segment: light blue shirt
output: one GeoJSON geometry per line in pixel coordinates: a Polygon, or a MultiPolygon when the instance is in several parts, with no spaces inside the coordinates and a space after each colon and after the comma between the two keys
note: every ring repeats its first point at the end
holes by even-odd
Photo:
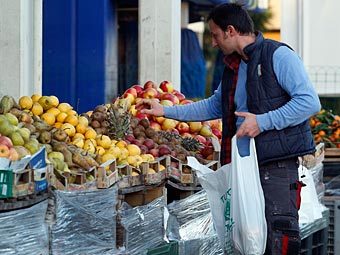
{"type": "MultiPolygon", "coordinates": [[[[275,110],[262,114],[256,115],[257,123],[261,132],[274,129],[280,130],[290,126],[294,126],[301,123],[319,111],[321,107],[318,96],[313,86],[308,77],[307,73],[301,60],[296,53],[285,46],[281,46],[273,53],[273,68],[279,83],[284,90],[290,95],[291,100],[281,107],[275,110]]],[[[222,117],[221,94],[221,83],[211,97],[188,105],[180,106],[164,107],[164,111],[165,117],[185,121],[202,121],[214,119],[222,117]]],[[[241,61],[238,73],[238,80],[234,98],[237,112],[248,112],[247,103],[246,85],[247,69],[247,64],[243,61],[241,61]]],[[[241,156],[249,155],[249,137],[245,137],[238,139],[238,147],[241,156]]],[[[236,121],[237,129],[242,124],[243,118],[238,117],[236,121]]]]}

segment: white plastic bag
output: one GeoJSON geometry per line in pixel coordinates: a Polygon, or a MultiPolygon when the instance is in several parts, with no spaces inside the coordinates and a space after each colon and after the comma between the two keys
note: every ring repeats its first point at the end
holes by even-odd
{"type": "Polygon", "coordinates": [[[238,152],[236,141],[236,137],[232,138],[232,163],[225,165],[218,170],[214,171],[201,164],[194,158],[188,158],[188,163],[196,172],[200,183],[207,193],[212,214],[214,225],[222,245],[228,254],[232,254],[234,249],[243,254],[263,254],[266,246],[267,228],[265,217],[265,204],[263,192],[260,181],[255,145],[254,138],[250,142],[250,156],[245,157],[241,157],[238,152]]]}
{"type": "Polygon", "coordinates": [[[319,202],[315,187],[314,181],[312,175],[308,169],[301,165],[299,167],[299,180],[303,182],[306,186],[302,187],[301,192],[301,203],[300,208],[298,212],[299,216],[299,224],[306,224],[311,223],[318,219],[322,218],[323,206],[319,202]]]}

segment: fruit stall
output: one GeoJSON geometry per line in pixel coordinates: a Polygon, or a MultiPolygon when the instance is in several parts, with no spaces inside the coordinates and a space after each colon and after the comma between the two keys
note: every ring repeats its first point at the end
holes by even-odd
{"type": "MultiPolygon", "coordinates": [[[[0,236],[6,236],[0,243],[0,253],[10,251],[14,254],[21,254],[29,251],[34,254],[188,254],[193,251],[197,254],[222,254],[220,246],[212,245],[218,241],[212,224],[208,200],[193,169],[187,164],[187,156],[196,157],[200,163],[214,170],[219,169],[220,145],[222,126],[221,119],[202,122],[182,122],[162,117],[155,117],[141,112],[147,105],[137,103],[144,99],[154,99],[166,106],[189,104],[193,102],[174,89],[170,82],[165,81],[158,85],[149,80],[143,85],[133,85],[119,97],[106,104],[97,106],[91,111],[80,113],[68,103],[59,101],[57,97],[36,94],[15,99],[9,96],[3,96],[0,103],[0,223],[9,227],[0,230],[0,236]],[[22,215],[35,214],[31,221],[24,220],[22,215]],[[18,222],[18,228],[10,226],[9,219],[13,222],[18,222]],[[26,244],[20,251],[17,247],[22,242],[26,244]],[[32,234],[27,234],[26,229],[30,229],[32,234]],[[175,253],[165,252],[175,249],[175,253]]],[[[316,152],[301,159],[303,164],[314,174],[316,189],[321,197],[324,189],[320,168],[329,149],[337,150],[340,132],[338,116],[322,111],[310,120],[313,133],[318,144],[316,152]]],[[[326,225],[321,221],[318,231],[326,225]]]]}
{"type": "MultiPolygon", "coordinates": [[[[42,210],[34,223],[37,231],[43,228],[44,242],[37,242],[27,249],[45,254],[46,249],[55,254],[71,254],[84,252],[89,248],[100,253],[104,250],[114,254],[125,248],[131,254],[138,254],[142,251],[163,243],[165,234],[163,212],[168,200],[173,200],[172,193],[179,192],[183,198],[193,194],[201,189],[194,171],[186,163],[187,156],[194,156],[202,163],[215,170],[219,168],[219,144],[221,137],[222,124],[220,120],[201,122],[182,122],[162,117],[154,117],[140,112],[147,105],[135,106],[141,99],[157,99],[163,105],[184,105],[192,102],[181,93],[175,90],[170,82],[164,81],[158,86],[149,80],[144,86],[135,85],[126,90],[122,96],[104,105],[98,105],[93,110],[83,113],[78,113],[74,107],[52,95],[39,95],[23,96],[17,99],[7,95],[2,97],[0,103],[0,188],[1,192],[0,209],[3,214],[13,212],[13,218],[17,216],[13,210],[22,210],[27,207],[42,210]],[[80,244],[80,236],[91,237],[97,241],[80,244]],[[145,222],[138,224],[143,206],[145,207],[143,215],[145,222]],[[136,241],[137,232],[144,237],[136,241]],[[151,229],[155,235],[147,233],[151,229]],[[46,220],[43,211],[47,211],[46,220]]],[[[13,243],[12,251],[21,240],[15,240],[15,232],[2,242],[13,243]]]]}

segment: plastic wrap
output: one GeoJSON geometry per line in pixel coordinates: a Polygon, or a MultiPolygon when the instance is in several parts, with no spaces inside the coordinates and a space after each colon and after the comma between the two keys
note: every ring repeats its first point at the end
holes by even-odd
{"type": "Polygon", "coordinates": [[[206,192],[202,190],[186,198],[181,200],[175,201],[169,204],[167,208],[168,208],[170,214],[176,217],[177,220],[180,226],[191,220],[201,216],[204,215],[208,214],[210,212],[210,208],[206,192]]]}
{"type": "Polygon", "coordinates": [[[0,254],[13,255],[42,254],[48,254],[48,233],[46,224],[44,223],[47,206],[47,201],[43,201],[31,207],[3,213],[0,213],[0,254]]]}
{"type": "Polygon", "coordinates": [[[164,226],[164,211],[165,201],[164,197],[161,197],[144,206],[138,206],[133,208],[124,202],[118,212],[118,216],[120,224],[116,234],[123,238],[123,244],[125,247],[127,254],[132,255],[137,254],[139,255],[147,253],[147,249],[156,247],[164,242],[164,237],[165,233],[164,226]]]}
{"type": "Polygon", "coordinates": [[[322,218],[318,219],[311,223],[307,224],[300,224],[300,233],[301,239],[303,239],[316,232],[322,229],[327,227],[329,224],[329,209],[328,209],[325,207],[322,213],[322,218]]]}
{"type": "Polygon", "coordinates": [[[340,196],[340,175],[337,176],[333,178],[325,184],[325,194],[328,196],[340,196]]]}
{"type": "Polygon", "coordinates": [[[198,254],[207,255],[224,254],[215,230],[214,230],[209,203],[207,198],[206,191],[202,190],[182,200],[175,201],[168,205],[168,209],[170,214],[167,226],[167,235],[170,240],[177,240],[179,244],[179,254],[182,255],[200,255],[198,254]]]}
{"type": "Polygon", "coordinates": [[[52,254],[58,254],[66,255],[81,254],[85,255],[92,254],[114,254],[116,250],[116,215],[117,193],[117,187],[112,187],[114,188],[89,191],[74,191],[70,192],[64,191],[54,191],[56,212],[55,223],[52,227],[51,232],[51,238],[52,254]]]}
{"type": "Polygon", "coordinates": [[[317,195],[320,202],[321,202],[323,197],[325,193],[325,186],[323,180],[323,165],[324,164],[320,163],[309,169],[309,172],[310,170],[313,177],[314,182],[317,195]]]}

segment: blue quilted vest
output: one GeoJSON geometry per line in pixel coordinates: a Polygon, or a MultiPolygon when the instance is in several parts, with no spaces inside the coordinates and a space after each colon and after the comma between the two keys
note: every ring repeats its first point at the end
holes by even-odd
{"type": "MultiPolygon", "coordinates": [[[[246,81],[248,111],[254,114],[262,114],[276,109],[287,103],[291,98],[280,86],[273,69],[273,54],[276,49],[283,45],[288,47],[287,45],[268,39],[264,39],[261,33],[258,33],[255,42],[247,46],[244,50],[245,54],[250,58],[247,62],[247,83],[246,81]]],[[[286,128],[282,130],[271,130],[260,133],[255,139],[258,160],[259,164],[264,164],[273,161],[291,158],[311,153],[315,151],[315,146],[308,120],[307,120],[298,125],[286,128]]],[[[225,130],[224,134],[228,135],[232,135],[233,130],[225,130]]],[[[228,83],[228,78],[232,76],[229,74],[223,82],[228,83]]],[[[223,114],[223,119],[225,119],[227,114],[227,110],[223,114]]],[[[228,98],[227,92],[224,97],[228,98]]]]}

